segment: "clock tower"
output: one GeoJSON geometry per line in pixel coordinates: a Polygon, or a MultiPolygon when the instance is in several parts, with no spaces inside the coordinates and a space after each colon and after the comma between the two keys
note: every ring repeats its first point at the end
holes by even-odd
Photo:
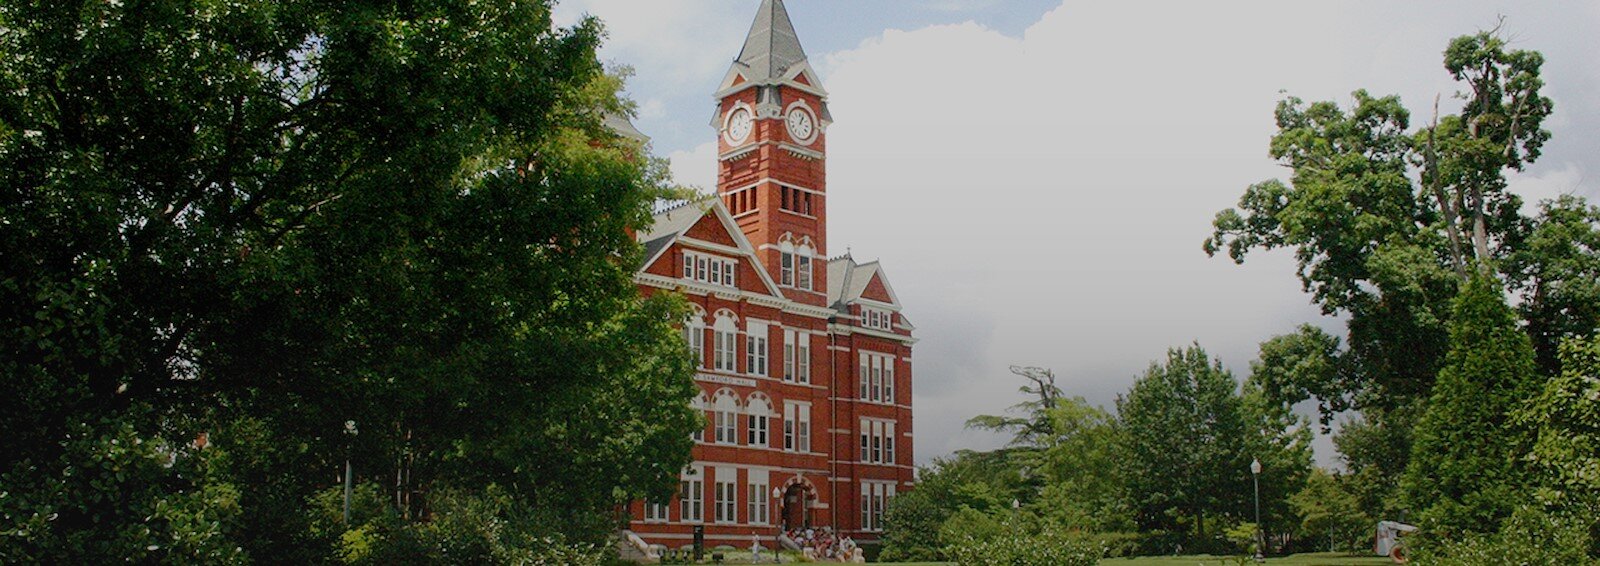
{"type": "Polygon", "coordinates": [[[743,47],[715,95],[717,107],[712,123],[718,134],[718,194],[786,297],[797,302],[824,307],[827,295],[826,182],[826,130],[831,121],[826,92],[809,63],[782,0],[763,0],[743,47]]]}

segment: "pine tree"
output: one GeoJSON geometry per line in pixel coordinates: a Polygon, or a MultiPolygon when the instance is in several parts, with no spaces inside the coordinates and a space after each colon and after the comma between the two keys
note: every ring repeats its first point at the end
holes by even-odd
{"type": "Polygon", "coordinates": [[[1415,433],[1410,463],[1402,483],[1406,501],[1426,531],[1450,540],[1466,534],[1493,532],[1523,499],[1518,460],[1525,447],[1511,419],[1512,411],[1531,396],[1539,380],[1529,338],[1518,326],[1496,280],[1481,275],[1470,278],[1454,302],[1450,333],[1450,349],[1415,433]]]}

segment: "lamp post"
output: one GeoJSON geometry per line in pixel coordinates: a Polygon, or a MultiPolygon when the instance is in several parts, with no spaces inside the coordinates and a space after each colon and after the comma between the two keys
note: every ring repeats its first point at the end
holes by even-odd
{"type": "MultiPolygon", "coordinates": [[[[780,562],[781,537],[783,532],[783,523],[787,517],[775,518],[779,519],[773,522],[779,526],[775,530],[774,538],[773,561],[775,564],[780,562]]],[[[783,495],[783,490],[779,487],[774,486],[772,490],[771,495],[774,503],[768,513],[782,513],[780,505],[783,495]]]]}
{"type": "Polygon", "coordinates": [[[350,520],[350,506],[353,483],[353,469],[350,456],[351,446],[358,431],[355,420],[347,420],[344,424],[344,432],[348,435],[347,444],[347,455],[344,482],[343,499],[343,521],[348,527],[350,520]]]}
{"type": "Polygon", "coordinates": [[[1255,517],[1258,542],[1258,546],[1255,558],[1258,563],[1262,562],[1265,559],[1263,555],[1265,546],[1264,533],[1261,522],[1260,516],[1259,493],[1259,476],[1262,470],[1262,466],[1258,459],[1253,458],[1250,468],[1253,477],[1254,491],[1255,517]]]}

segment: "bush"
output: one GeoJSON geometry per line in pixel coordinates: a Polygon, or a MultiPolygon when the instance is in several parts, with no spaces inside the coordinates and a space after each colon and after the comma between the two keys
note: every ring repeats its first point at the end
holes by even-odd
{"type": "Polygon", "coordinates": [[[966,566],[1095,566],[1106,552],[1104,548],[1091,542],[1056,531],[1047,530],[1037,533],[1010,531],[982,540],[968,536],[955,542],[950,548],[951,557],[959,564],[966,566]]]}
{"type": "Polygon", "coordinates": [[[1596,509],[1581,513],[1550,513],[1536,507],[1523,507],[1515,511],[1498,532],[1485,535],[1471,535],[1458,542],[1439,542],[1431,545],[1426,538],[1420,539],[1414,555],[1416,563],[1422,566],[1562,566],[1600,563],[1590,555],[1593,540],[1590,534],[1590,523],[1596,509]]]}
{"type": "Polygon", "coordinates": [[[314,528],[322,535],[337,538],[336,557],[345,564],[500,564],[598,566],[611,556],[609,549],[589,544],[574,543],[549,527],[558,526],[515,511],[511,498],[494,485],[480,493],[447,491],[430,494],[428,501],[431,512],[426,521],[405,521],[386,502],[382,488],[373,483],[361,483],[352,492],[350,525],[342,524],[343,488],[331,488],[316,495],[311,502],[316,517],[314,528]]]}
{"type": "Polygon", "coordinates": [[[1071,532],[1043,523],[1029,513],[1019,512],[985,514],[966,507],[951,517],[941,529],[941,538],[949,543],[946,549],[949,558],[964,566],[1094,566],[1106,553],[1106,542],[1095,536],[1071,532]]]}

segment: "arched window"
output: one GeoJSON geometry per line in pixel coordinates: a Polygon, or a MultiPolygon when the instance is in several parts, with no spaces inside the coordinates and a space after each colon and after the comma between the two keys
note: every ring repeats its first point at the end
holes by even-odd
{"type": "Polygon", "coordinates": [[[696,368],[705,368],[704,356],[705,328],[705,311],[697,305],[691,305],[693,311],[683,325],[682,330],[686,343],[692,353],[696,368]]]}
{"type": "MultiPolygon", "coordinates": [[[[695,410],[703,412],[709,410],[711,405],[705,393],[701,391],[692,402],[691,405],[695,410]]],[[[703,424],[691,434],[691,438],[696,442],[704,442],[705,438],[705,425],[703,424]]]]}
{"type": "Polygon", "coordinates": [[[804,239],[797,252],[797,265],[796,269],[797,287],[804,290],[813,290],[813,282],[812,257],[814,253],[813,249],[810,244],[809,239],[804,239]]]}
{"type": "Polygon", "coordinates": [[[780,280],[779,284],[782,286],[791,287],[795,285],[796,267],[796,259],[795,248],[792,242],[786,238],[781,241],[779,246],[780,254],[780,280]]]}
{"type": "Polygon", "coordinates": [[[712,329],[713,339],[713,368],[720,371],[736,372],[737,326],[736,318],[731,312],[725,309],[718,312],[712,329]]]}
{"type": "Polygon", "coordinates": [[[746,405],[747,423],[746,445],[765,447],[770,446],[770,420],[775,415],[769,398],[764,394],[758,392],[751,395],[746,405]]]}
{"type": "Polygon", "coordinates": [[[714,441],[719,444],[734,444],[738,443],[737,432],[737,422],[738,414],[742,412],[738,396],[732,390],[725,388],[717,392],[712,402],[714,441]]]}

